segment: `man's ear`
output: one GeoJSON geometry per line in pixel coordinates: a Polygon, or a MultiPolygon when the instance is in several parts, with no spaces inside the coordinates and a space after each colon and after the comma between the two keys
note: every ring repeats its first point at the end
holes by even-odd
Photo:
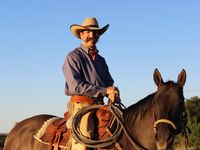
{"type": "Polygon", "coordinates": [[[81,31],[80,30],[79,35],[82,40],[83,31],[81,31]]]}

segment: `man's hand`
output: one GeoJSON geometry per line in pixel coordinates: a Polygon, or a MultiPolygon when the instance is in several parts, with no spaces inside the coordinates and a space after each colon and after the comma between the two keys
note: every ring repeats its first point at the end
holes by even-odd
{"type": "Polygon", "coordinates": [[[115,103],[119,96],[119,89],[118,88],[114,86],[109,86],[111,87],[107,87],[106,94],[107,94],[109,99],[110,99],[112,103],[115,103]]]}

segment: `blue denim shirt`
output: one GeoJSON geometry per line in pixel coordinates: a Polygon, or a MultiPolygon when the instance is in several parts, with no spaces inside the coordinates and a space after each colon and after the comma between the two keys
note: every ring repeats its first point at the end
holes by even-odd
{"type": "Polygon", "coordinates": [[[65,90],[66,95],[70,96],[73,95],[81,95],[86,96],[90,98],[95,98],[102,97],[106,95],[106,87],[111,86],[115,83],[114,82],[109,72],[109,71],[108,67],[104,58],[98,54],[98,49],[96,55],[95,60],[92,60],[88,52],[88,48],[87,48],[82,44],[77,48],[69,53],[65,59],[64,64],[62,69],[63,71],[66,83],[65,90]]]}

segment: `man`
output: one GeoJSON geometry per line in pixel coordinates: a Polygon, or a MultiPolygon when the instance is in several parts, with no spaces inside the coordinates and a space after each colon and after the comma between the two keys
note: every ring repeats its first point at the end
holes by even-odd
{"type": "MultiPolygon", "coordinates": [[[[109,24],[101,28],[99,26],[96,18],[86,18],[81,25],[74,24],[69,28],[74,36],[82,40],[82,44],[77,48],[70,52],[65,59],[63,67],[63,71],[66,83],[65,91],[66,95],[71,96],[70,100],[68,104],[68,110],[71,116],[75,115],[77,111],[86,106],[94,104],[103,104],[103,99],[105,96],[109,98],[111,102],[115,103],[119,95],[119,91],[117,87],[113,86],[114,82],[109,72],[109,70],[105,60],[102,56],[99,55],[96,45],[100,37],[108,28],[109,24]]],[[[89,112],[82,117],[80,124],[80,130],[84,136],[89,137],[87,138],[92,138],[93,134],[93,120],[91,117],[93,113],[89,112]]],[[[83,150],[88,149],[83,145],[76,142],[74,138],[71,141],[71,150],[83,150]]],[[[68,127],[71,125],[67,125],[68,127]]]]}

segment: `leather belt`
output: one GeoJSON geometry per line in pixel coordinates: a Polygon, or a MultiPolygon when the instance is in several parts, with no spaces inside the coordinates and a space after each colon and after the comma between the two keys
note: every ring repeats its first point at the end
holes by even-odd
{"type": "Polygon", "coordinates": [[[73,97],[72,95],[70,99],[72,103],[73,102],[80,103],[85,103],[90,104],[90,105],[95,103],[96,102],[92,99],[85,96],[73,95],[73,97]]]}

